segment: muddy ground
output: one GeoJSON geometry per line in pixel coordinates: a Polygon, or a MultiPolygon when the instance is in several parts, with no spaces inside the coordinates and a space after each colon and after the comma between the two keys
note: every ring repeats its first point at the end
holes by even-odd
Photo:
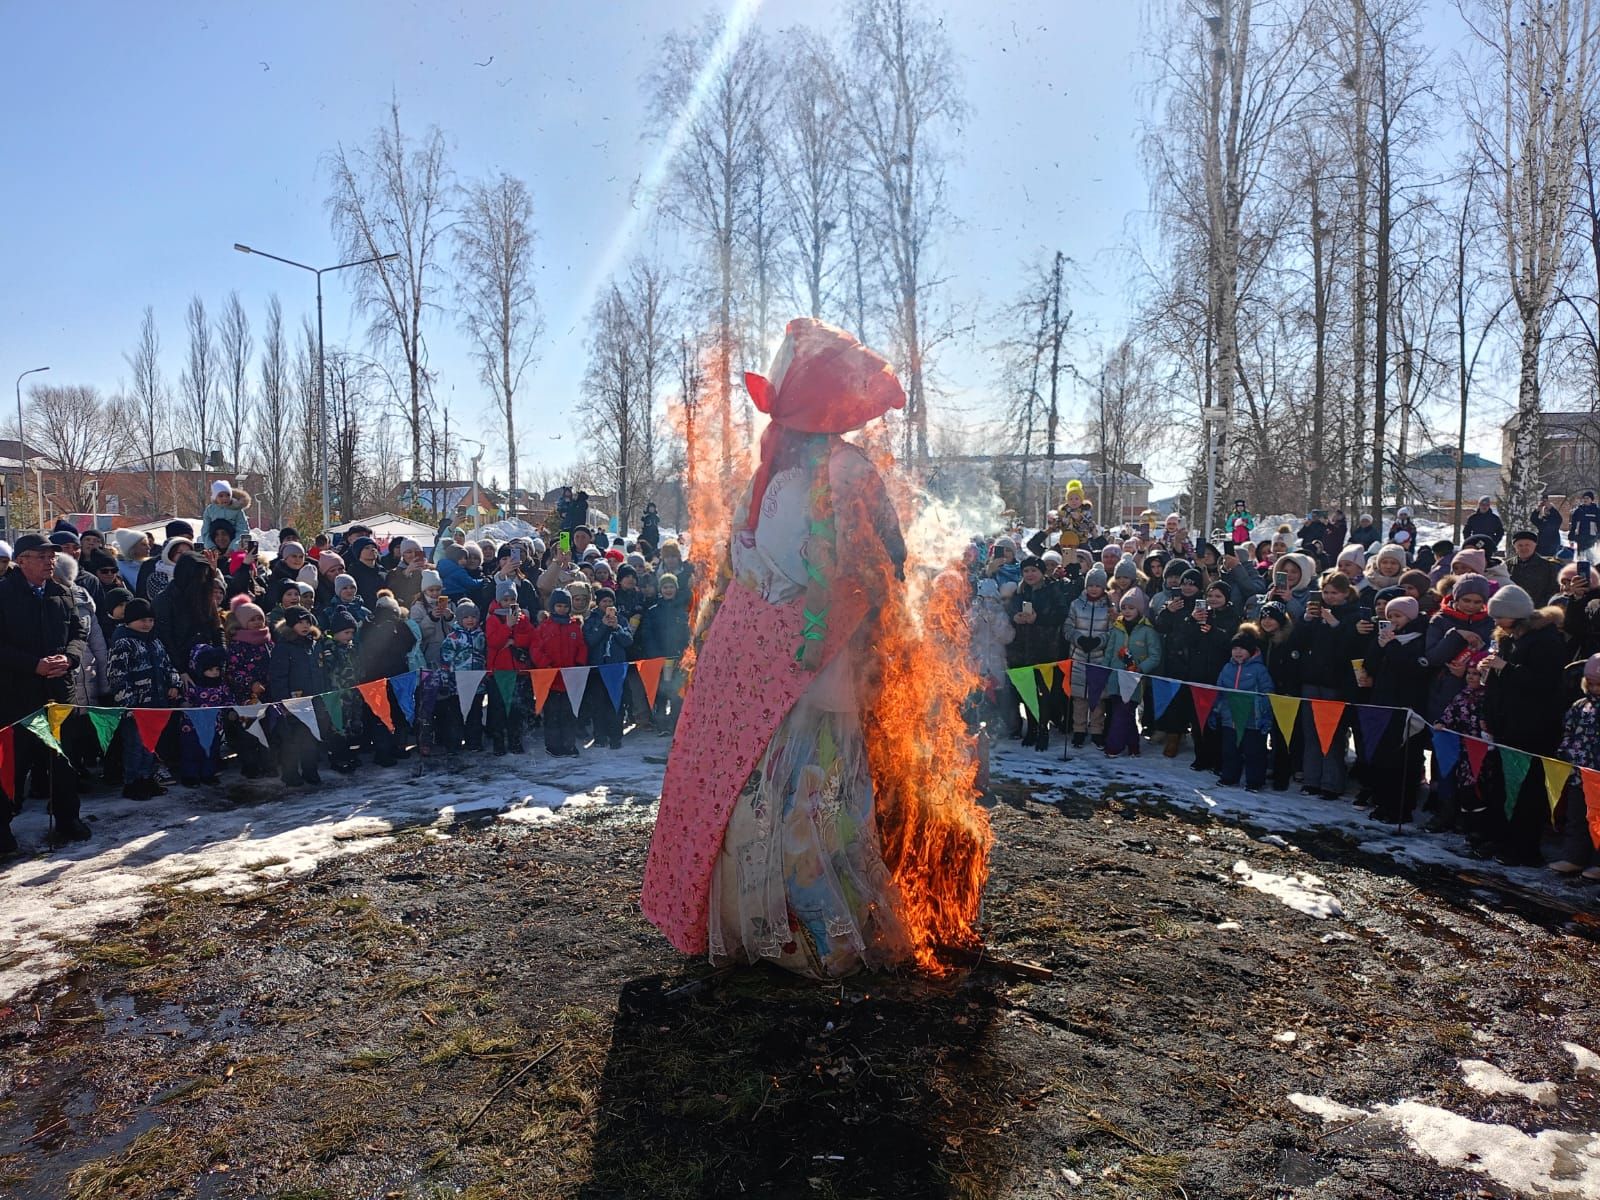
{"type": "Polygon", "coordinates": [[[79,965],[63,981],[0,1013],[0,1194],[18,1200],[138,1200],[164,1196],[312,1198],[555,1197],[1446,1197],[1510,1195],[1480,1174],[1438,1167],[1376,1121],[1329,1128],[1285,1100],[1298,1091],[1361,1107],[1410,1097],[1527,1131],[1600,1129],[1600,1075],[1575,1076],[1563,1040],[1596,1047],[1600,977],[1591,925],[1436,874],[1408,871],[1313,834],[1284,849],[1113,784],[1097,795],[999,784],[990,799],[997,839],[986,918],[991,953],[1050,967],[1053,979],[1024,980],[988,964],[940,980],[875,976],[826,987],[763,970],[717,972],[673,953],[638,913],[637,894],[652,809],[593,810],[539,826],[484,822],[402,833],[393,845],[236,898],[165,889],[138,923],[75,948],[79,965]],[[1234,881],[1240,858],[1261,872],[1314,871],[1342,901],[1348,919],[1318,921],[1234,881]],[[1520,1079],[1561,1080],[1554,1107],[1469,1091],[1457,1063],[1486,1057],[1520,1079]]]}

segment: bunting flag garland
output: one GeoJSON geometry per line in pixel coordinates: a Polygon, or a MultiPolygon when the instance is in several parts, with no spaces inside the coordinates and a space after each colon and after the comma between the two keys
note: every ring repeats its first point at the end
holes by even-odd
{"type": "Polygon", "coordinates": [[[511,712],[515,697],[516,679],[516,670],[494,670],[493,675],[493,681],[502,702],[502,711],[508,714],[511,712]]]}
{"type": "Polygon", "coordinates": [[[1111,669],[1099,664],[1085,663],[1086,700],[1091,709],[1099,704],[1111,675],[1111,669]]]}
{"type": "Polygon", "coordinates": [[[560,669],[572,713],[576,718],[580,713],[583,696],[589,680],[590,667],[566,667],[560,669]]]}
{"type": "Polygon", "coordinates": [[[391,712],[388,694],[388,682],[384,680],[376,680],[366,683],[358,684],[356,688],[369,710],[391,733],[395,731],[395,723],[391,712]]]}
{"type": "MultiPolygon", "coordinates": [[[[1044,684],[1045,690],[1048,691],[1053,687],[1058,663],[1043,663],[1037,668],[1044,684]]],[[[1064,676],[1070,677],[1070,664],[1062,667],[1064,676]]]]}
{"type": "Polygon", "coordinates": [[[414,723],[416,719],[416,696],[419,679],[418,671],[412,671],[394,677],[389,680],[395,701],[406,720],[414,723]]]}
{"type": "MultiPolygon", "coordinates": [[[[535,702],[535,713],[542,713],[557,674],[557,670],[553,668],[537,669],[529,671],[535,702]]],[[[659,675],[659,665],[656,673],[659,675]]]]}
{"type": "Polygon", "coordinates": [[[1277,726],[1285,742],[1292,741],[1301,700],[1297,697],[1270,694],[1269,700],[1277,726]]]}
{"type": "Polygon", "coordinates": [[[1358,752],[1363,761],[1371,762],[1376,751],[1391,725],[1393,710],[1377,706],[1357,705],[1357,719],[1361,734],[1358,752]]]}
{"type": "Polygon", "coordinates": [[[660,659],[641,659],[634,663],[644,689],[648,705],[653,712],[655,707],[664,660],[660,659]]]}
{"type": "Polygon", "coordinates": [[[1541,756],[1546,785],[1547,795],[1552,821],[1554,821],[1559,803],[1575,768],[1572,764],[1548,757],[1541,756]]]}
{"type": "Polygon", "coordinates": [[[1506,797],[1504,812],[1507,819],[1511,819],[1521,790],[1532,764],[1532,755],[1504,746],[1498,748],[1505,785],[1506,797]]]}
{"type": "Polygon", "coordinates": [[[48,722],[53,735],[59,741],[63,724],[74,710],[73,705],[55,702],[49,702],[46,706],[48,722]]]}
{"type": "Polygon", "coordinates": [[[1256,709],[1256,697],[1254,693],[1231,691],[1227,698],[1236,740],[1239,744],[1243,743],[1245,735],[1253,721],[1256,709]]]}
{"type": "Polygon", "coordinates": [[[1481,778],[1484,764],[1491,744],[1482,739],[1466,735],[1462,739],[1471,774],[1475,783],[1481,778]]]}
{"type": "Polygon", "coordinates": [[[86,711],[94,729],[102,753],[106,753],[127,711],[120,708],[91,708],[86,711]]]}
{"type": "Polygon", "coordinates": [[[1133,703],[1139,693],[1143,678],[1139,673],[1131,670],[1117,670],[1117,683],[1120,696],[1124,703],[1133,703]]]}
{"type": "Polygon", "coordinates": [[[1418,713],[1408,709],[1406,713],[1406,723],[1404,735],[1404,740],[1409,740],[1415,736],[1427,733],[1431,728],[1427,721],[1418,713]]]}
{"type": "Polygon", "coordinates": [[[1588,768],[1580,768],[1582,783],[1582,789],[1587,808],[1587,816],[1591,839],[1596,849],[1600,849],[1600,771],[1588,768]]]}
{"type": "Polygon", "coordinates": [[[1460,759],[1462,744],[1462,737],[1453,731],[1436,728],[1433,733],[1432,746],[1437,769],[1437,774],[1441,779],[1450,776],[1460,759]]]}
{"type": "Polygon", "coordinates": [[[1178,681],[1160,677],[1151,677],[1150,682],[1152,690],[1154,715],[1158,720],[1162,717],[1180,691],[1182,686],[1178,681]]]}
{"type": "Polygon", "coordinates": [[[1040,709],[1037,692],[1037,678],[1033,667],[1019,667],[1008,669],[1007,673],[1015,689],[1030,713],[1037,722],[1040,716],[1040,709]]]}
{"type": "Polygon", "coordinates": [[[168,709],[156,709],[134,708],[130,712],[142,743],[146,749],[152,753],[156,751],[159,740],[167,725],[174,710],[168,709]]]}
{"type": "Polygon", "coordinates": [[[45,710],[40,708],[19,723],[22,728],[31,733],[56,753],[62,753],[60,743],[51,728],[45,710]]]}
{"type": "Polygon", "coordinates": [[[198,708],[184,712],[185,718],[195,734],[203,754],[209,756],[214,745],[220,709],[212,708],[198,708]]]}
{"type": "Polygon", "coordinates": [[[1060,673],[1063,694],[1070,697],[1071,693],[1072,660],[1070,659],[1059,660],[1054,664],[1060,673]]]}
{"type": "Polygon", "coordinates": [[[456,688],[462,719],[466,720],[480,688],[487,674],[486,670],[466,669],[457,669],[455,673],[456,688]]]}
{"type": "Polygon", "coordinates": [[[15,740],[15,728],[10,725],[0,730],[0,791],[8,798],[14,798],[16,793],[14,778],[16,761],[15,740]]]}
{"type": "Polygon", "coordinates": [[[1310,699],[1314,724],[1320,746],[1324,755],[1330,751],[1345,710],[1345,703],[1341,701],[1321,699],[1310,699]]]}
{"type": "MultiPolygon", "coordinates": [[[[315,696],[301,696],[282,700],[282,708],[289,715],[299,720],[318,741],[323,740],[315,708],[315,696]]],[[[411,676],[414,682],[415,676],[411,676]]]]}
{"type": "Polygon", "coordinates": [[[1190,684],[1192,700],[1195,710],[1197,728],[1204,728],[1208,720],[1219,694],[1218,688],[1199,684],[1190,684]]]}
{"type": "Polygon", "coordinates": [[[270,706],[265,704],[235,705],[234,712],[243,720],[246,731],[256,738],[264,747],[268,747],[269,743],[263,717],[270,706]]]}
{"type": "Polygon", "coordinates": [[[345,733],[346,729],[344,713],[344,692],[340,690],[327,693],[322,696],[329,718],[330,724],[334,732],[341,735],[345,733]]]}
{"type": "Polygon", "coordinates": [[[622,692],[629,664],[625,663],[603,664],[597,668],[614,708],[620,712],[622,705],[622,692]]]}

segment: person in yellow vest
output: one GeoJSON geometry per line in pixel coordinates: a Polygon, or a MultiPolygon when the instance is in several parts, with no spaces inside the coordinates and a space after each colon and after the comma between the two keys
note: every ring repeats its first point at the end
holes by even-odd
{"type": "Polygon", "coordinates": [[[1085,545],[1097,534],[1092,503],[1085,497],[1082,482],[1074,478],[1067,485],[1063,506],[1059,513],[1060,527],[1060,546],[1070,549],[1085,545]]]}

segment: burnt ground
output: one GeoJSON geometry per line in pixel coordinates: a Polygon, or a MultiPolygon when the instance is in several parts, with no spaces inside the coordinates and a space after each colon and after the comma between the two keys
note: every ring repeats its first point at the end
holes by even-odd
{"type": "Polygon", "coordinates": [[[1589,924],[1446,876],[1400,869],[1324,834],[1283,849],[1115,785],[1094,796],[1056,789],[1049,805],[1012,783],[991,796],[997,844],[985,917],[991,954],[1046,964],[1053,979],[1023,980],[989,963],[944,978],[860,977],[827,987],[761,968],[720,972],[672,952],[640,916],[635,895],[649,836],[649,808],[598,810],[535,826],[486,822],[402,833],[390,846],[236,898],[164,889],[137,923],[75,948],[78,967],[32,999],[0,1011],[0,1195],[26,1200],[186,1197],[836,1197],[1445,1197],[1510,1195],[1480,1174],[1437,1167],[1379,1121],[1326,1127],[1284,1099],[1300,1091],[1363,1107],[1409,1097],[1526,1131],[1600,1129],[1600,1075],[1575,1075],[1563,1040],[1596,1047],[1600,974],[1589,924]],[[1342,901],[1348,920],[1317,921],[1233,880],[1240,857],[1260,872],[1314,871],[1342,901]],[[1467,1090],[1457,1062],[1485,1057],[1518,1078],[1560,1081],[1554,1107],[1467,1090]]]}

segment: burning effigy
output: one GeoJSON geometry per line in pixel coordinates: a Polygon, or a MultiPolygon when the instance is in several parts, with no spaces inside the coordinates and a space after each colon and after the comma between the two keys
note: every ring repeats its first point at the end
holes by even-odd
{"type": "Polygon", "coordinates": [[[753,474],[737,506],[713,594],[704,598],[692,674],[667,767],[643,886],[642,909],[678,949],[723,963],[767,961],[819,979],[910,964],[936,973],[973,955],[991,835],[974,786],[978,768],[961,708],[977,682],[968,658],[965,583],[944,563],[921,563],[902,537],[892,460],[858,435],[906,398],[888,362],[847,333],[813,318],[792,320],[768,376],[746,375],[752,400],[769,421],[753,474]]]}

